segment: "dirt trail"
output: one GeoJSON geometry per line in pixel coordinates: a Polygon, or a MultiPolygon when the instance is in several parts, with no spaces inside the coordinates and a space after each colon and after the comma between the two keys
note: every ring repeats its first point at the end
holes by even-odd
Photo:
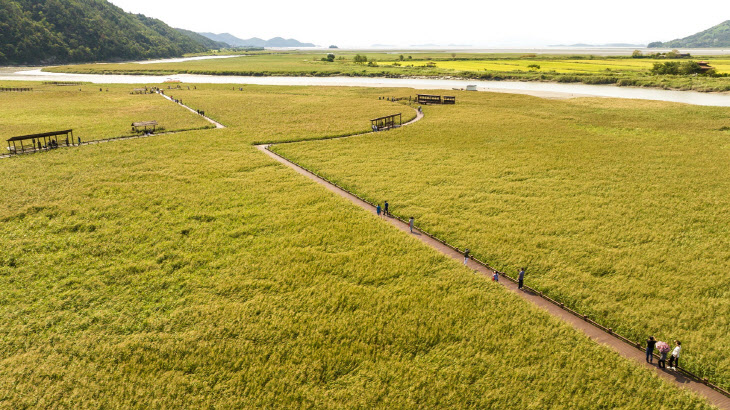
{"type": "MultiPolygon", "coordinates": [[[[547,300],[537,293],[529,289],[518,290],[517,284],[500,276],[500,283],[508,290],[517,294],[525,300],[541,308],[553,316],[560,319],[586,334],[589,338],[601,344],[608,346],[624,357],[636,361],[641,365],[654,370],[660,377],[681,387],[689,389],[701,395],[718,408],[730,410],[730,398],[699,381],[678,371],[669,371],[658,368],[655,359],[654,364],[646,363],[644,352],[635,346],[606,331],[600,327],[547,300]]],[[[269,149],[273,144],[256,145],[259,150],[279,162],[323,186],[328,190],[346,199],[364,209],[375,214],[374,206],[362,200],[356,196],[275,153],[269,149]]],[[[403,232],[416,238],[427,245],[462,264],[464,258],[462,253],[416,229],[411,233],[407,223],[393,217],[387,217],[386,220],[403,232]]],[[[491,278],[495,271],[482,264],[470,260],[468,266],[477,272],[491,278]]],[[[418,113],[417,117],[403,126],[415,123],[423,118],[423,113],[418,113]]],[[[350,136],[362,136],[372,133],[364,133],[350,136]]]]}

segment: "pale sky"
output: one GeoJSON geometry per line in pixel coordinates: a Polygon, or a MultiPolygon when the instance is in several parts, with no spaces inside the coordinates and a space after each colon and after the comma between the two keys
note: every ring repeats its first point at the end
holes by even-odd
{"type": "Polygon", "coordinates": [[[441,1],[426,0],[410,2],[387,0],[349,1],[313,0],[245,1],[215,0],[110,0],[116,5],[129,12],[140,13],[160,19],[172,26],[200,32],[230,33],[240,38],[260,37],[266,39],[279,36],[324,46],[335,44],[341,47],[366,47],[376,44],[403,46],[419,44],[467,44],[480,47],[538,47],[553,44],[647,43],[653,41],[666,41],[693,34],[730,19],[730,0],[708,0],[698,3],[670,0],[617,0],[602,2],[586,0],[548,1],[543,0],[501,1],[441,1]]]}

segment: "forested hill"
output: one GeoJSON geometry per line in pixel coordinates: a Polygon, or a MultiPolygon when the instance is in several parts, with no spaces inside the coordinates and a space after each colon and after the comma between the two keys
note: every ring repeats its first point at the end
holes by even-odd
{"type": "Polygon", "coordinates": [[[706,30],[687,37],[666,42],[658,42],[650,43],[648,47],[685,48],[701,48],[724,47],[730,47],[730,19],[724,22],[706,30]]]}
{"type": "Polygon", "coordinates": [[[203,52],[215,46],[193,33],[174,29],[159,20],[125,12],[120,8],[104,0],[0,0],[0,64],[51,64],[71,62],[110,61],[153,58],[176,57],[186,53],[203,52]]]}

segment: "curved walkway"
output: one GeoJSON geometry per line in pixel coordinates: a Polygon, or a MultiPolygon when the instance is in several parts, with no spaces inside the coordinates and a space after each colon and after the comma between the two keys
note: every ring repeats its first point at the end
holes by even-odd
{"type": "MultiPolygon", "coordinates": [[[[643,347],[617,335],[587,318],[583,317],[560,304],[527,287],[520,291],[513,279],[500,274],[500,283],[508,290],[517,294],[525,300],[541,308],[553,316],[563,320],[595,341],[611,348],[623,357],[636,361],[640,365],[652,369],[662,378],[677,385],[691,390],[704,397],[712,404],[722,409],[730,409],[730,397],[706,385],[701,381],[680,371],[671,371],[660,369],[654,364],[646,363],[643,347]]],[[[375,213],[375,207],[353,194],[297,164],[270,150],[270,146],[278,144],[262,144],[255,147],[275,160],[323,186],[328,190],[346,199],[365,210],[375,213]]],[[[418,229],[411,234],[407,221],[394,217],[386,217],[387,221],[400,230],[412,236],[446,256],[462,263],[464,258],[460,251],[418,229]]],[[[491,278],[495,272],[485,264],[479,261],[469,261],[468,266],[477,272],[491,278]]],[[[419,112],[416,118],[402,125],[408,125],[423,119],[423,114],[419,112]]],[[[345,138],[373,134],[369,132],[339,138],[345,138]]]]}

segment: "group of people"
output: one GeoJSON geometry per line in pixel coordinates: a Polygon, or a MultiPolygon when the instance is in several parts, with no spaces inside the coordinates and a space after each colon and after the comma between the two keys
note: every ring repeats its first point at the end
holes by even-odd
{"type": "MultiPolygon", "coordinates": [[[[518,275],[518,289],[522,289],[524,284],[525,272],[525,268],[520,268],[518,275]]],[[[467,265],[470,258],[473,258],[470,253],[470,249],[466,248],[463,252],[464,258],[464,265],[467,265]]],[[[492,276],[492,280],[499,283],[499,273],[495,270],[492,276]]]]}
{"type": "MultiPolygon", "coordinates": [[[[380,204],[376,204],[376,212],[379,217],[382,216],[391,216],[390,210],[390,206],[387,200],[386,202],[385,200],[383,208],[380,204]]],[[[412,232],[413,234],[415,221],[414,217],[410,217],[408,223],[411,234],[412,232]]]]}
{"type": "MultiPolygon", "coordinates": [[[[386,200],[383,207],[379,204],[376,205],[376,213],[379,217],[382,216],[391,216],[389,203],[386,200]]],[[[521,289],[523,288],[525,273],[525,269],[521,268],[518,274],[518,288],[521,289]]],[[[470,249],[466,248],[463,252],[464,258],[464,265],[467,265],[470,258],[472,257],[470,253],[470,249]]],[[[410,217],[408,223],[411,234],[414,230],[414,224],[415,220],[414,217],[410,217]]],[[[499,274],[495,271],[492,276],[492,280],[499,283],[499,274]]]]}
{"type": "MultiPolygon", "coordinates": [[[[668,344],[657,340],[652,335],[647,339],[646,356],[646,361],[653,364],[653,354],[655,349],[659,349],[660,357],[657,364],[661,368],[667,368],[667,359],[670,349],[668,344]]],[[[681,342],[678,340],[674,340],[675,347],[671,352],[669,359],[669,370],[676,370],[679,362],[679,358],[681,350],[681,342]]],[[[377,203],[376,212],[378,216],[390,216],[390,207],[388,201],[384,201],[384,207],[377,203]]],[[[525,268],[520,268],[518,275],[518,289],[522,289],[524,284],[525,272],[525,268]]],[[[466,248],[463,252],[464,259],[463,264],[467,265],[470,258],[472,258],[470,249],[466,248]]],[[[410,232],[413,233],[414,225],[414,218],[410,216],[409,221],[410,232]]],[[[492,276],[492,281],[499,282],[499,274],[495,271],[492,276]]]]}
{"type": "MultiPolygon", "coordinates": [[[[33,144],[34,148],[38,150],[47,149],[53,149],[58,148],[59,145],[58,145],[57,141],[52,139],[45,145],[42,144],[40,138],[37,142],[37,146],[35,140],[33,140],[33,144]]],[[[68,141],[67,144],[68,146],[68,141]]]]}
{"type": "MultiPolygon", "coordinates": [[[[659,368],[667,369],[667,356],[670,350],[669,344],[668,343],[656,340],[652,335],[647,339],[646,356],[646,361],[649,363],[653,363],[653,354],[655,349],[659,350],[660,356],[658,363],[659,368]]],[[[669,358],[669,370],[677,370],[678,363],[681,350],[681,342],[678,340],[674,340],[675,347],[671,351],[671,355],[669,358]]]]}
{"type": "MultiPolygon", "coordinates": [[[[54,139],[50,139],[47,144],[44,145],[40,139],[33,139],[32,143],[34,150],[53,149],[59,148],[58,140],[54,139]]],[[[65,141],[65,146],[69,146],[72,144],[67,137],[65,141]]],[[[80,146],[81,142],[80,136],[78,139],[78,143],[80,146]]]]}
{"type": "Polygon", "coordinates": [[[387,200],[384,203],[384,208],[383,206],[382,208],[380,204],[377,204],[376,208],[376,212],[378,216],[390,216],[389,204],[387,200]]]}

